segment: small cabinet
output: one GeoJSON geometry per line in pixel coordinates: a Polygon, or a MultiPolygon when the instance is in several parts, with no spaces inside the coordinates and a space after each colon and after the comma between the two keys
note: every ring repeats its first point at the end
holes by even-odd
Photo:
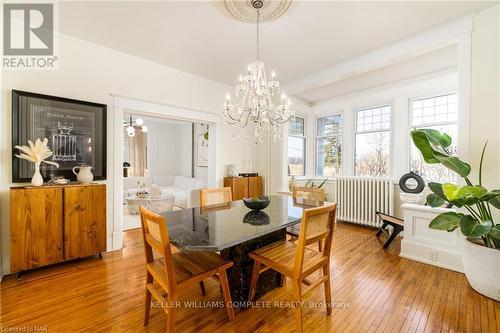
{"type": "Polygon", "coordinates": [[[63,186],[15,187],[10,189],[10,223],[11,273],[27,270],[68,260],[97,254],[106,250],[106,186],[102,184],[72,184],[63,186]]]}
{"type": "Polygon", "coordinates": [[[106,251],[106,188],[103,186],[79,186],[64,188],[64,255],[66,260],[93,255],[94,254],[106,251]]]}
{"type": "Polygon", "coordinates": [[[239,200],[245,197],[254,197],[261,196],[263,192],[263,182],[261,176],[255,176],[251,177],[224,177],[224,187],[230,187],[232,191],[232,200],[239,200]]]}
{"type": "Polygon", "coordinates": [[[13,189],[10,193],[10,219],[11,223],[10,227],[11,253],[10,259],[12,272],[16,272],[59,262],[63,260],[63,234],[61,220],[62,222],[62,198],[63,192],[61,188],[36,188],[31,189],[13,189]]]}

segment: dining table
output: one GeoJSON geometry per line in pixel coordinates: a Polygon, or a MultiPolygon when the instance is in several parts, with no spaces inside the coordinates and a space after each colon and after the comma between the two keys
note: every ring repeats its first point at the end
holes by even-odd
{"type": "MultiPolygon", "coordinates": [[[[277,242],[286,240],[286,228],[300,223],[303,209],[311,206],[306,202],[302,202],[287,196],[277,195],[269,196],[270,203],[266,208],[259,211],[253,211],[245,206],[243,200],[239,200],[217,205],[202,207],[197,207],[161,213],[165,218],[171,243],[182,251],[208,251],[219,252],[223,259],[232,261],[233,265],[228,271],[228,278],[234,308],[243,308],[248,306],[248,294],[250,285],[253,261],[248,255],[256,249],[277,242]]],[[[282,285],[282,275],[272,269],[260,274],[256,296],[260,297],[271,290],[282,285]]]]}

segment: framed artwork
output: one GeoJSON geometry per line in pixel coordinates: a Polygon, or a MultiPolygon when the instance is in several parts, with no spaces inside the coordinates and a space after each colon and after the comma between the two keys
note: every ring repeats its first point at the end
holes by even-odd
{"type": "Polygon", "coordinates": [[[203,125],[204,129],[203,128],[202,134],[197,135],[197,166],[200,167],[208,167],[208,153],[209,155],[208,146],[208,136],[209,134],[208,129],[208,125],[203,125]]]}
{"type": "Polygon", "coordinates": [[[34,164],[13,156],[19,152],[14,147],[18,145],[28,145],[28,140],[33,142],[38,138],[42,139],[47,138],[49,147],[53,153],[49,160],[59,163],[59,169],[52,165],[42,164],[40,171],[45,181],[54,176],[62,176],[71,180],[77,180],[72,171],[73,167],[83,165],[91,166],[95,180],[106,180],[106,118],[107,106],[102,104],[15,90],[12,91],[12,182],[29,182],[34,172],[34,164]]]}

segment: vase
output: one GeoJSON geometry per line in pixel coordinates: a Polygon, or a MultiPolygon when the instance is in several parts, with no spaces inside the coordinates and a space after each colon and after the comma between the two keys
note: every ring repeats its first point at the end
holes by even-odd
{"type": "Polygon", "coordinates": [[[476,244],[464,238],[463,256],[464,272],[472,288],[481,294],[500,302],[500,250],[486,247],[482,245],[476,244]]]}
{"type": "Polygon", "coordinates": [[[31,181],[31,184],[34,186],[39,186],[43,185],[43,180],[42,176],[40,172],[40,163],[35,163],[35,171],[31,181]]]}
{"type": "Polygon", "coordinates": [[[89,183],[93,181],[93,175],[91,171],[92,167],[91,166],[81,165],[83,166],[78,166],[74,167],[72,171],[77,177],[77,181],[80,183],[89,183]],[[78,173],[75,171],[78,170],[78,173]]]}

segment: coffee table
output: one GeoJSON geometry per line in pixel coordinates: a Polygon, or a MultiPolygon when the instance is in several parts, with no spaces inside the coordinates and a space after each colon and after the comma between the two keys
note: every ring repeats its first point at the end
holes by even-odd
{"type": "Polygon", "coordinates": [[[130,215],[139,215],[139,207],[142,206],[153,211],[157,213],[162,213],[172,211],[175,197],[172,195],[165,195],[157,197],[151,197],[148,195],[144,197],[132,197],[126,198],[128,210],[130,215]]]}

